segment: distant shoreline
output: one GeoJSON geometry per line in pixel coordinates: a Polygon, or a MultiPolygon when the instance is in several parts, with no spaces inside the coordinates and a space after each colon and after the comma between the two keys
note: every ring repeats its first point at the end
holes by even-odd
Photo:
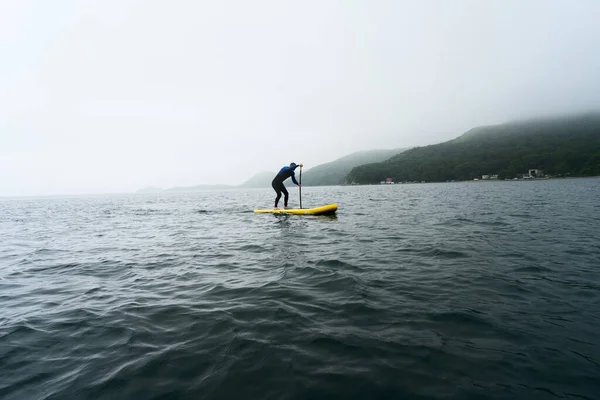
{"type": "Polygon", "coordinates": [[[439,183],[466,183],[473,182],[471,183],[488,182],[512,182],[535,181],[560,180],[563,179],[579,179],[600,178],[600,175],[595,175],[593,176],[579,176],[559,177],[537,178],[531,178],[523,179],[525,178],[513,179],[489,179],[465,180],[443,181],[427,181],[415,182],[417,181],[402,183],[403,182],[385,183],[376,183],[354,184],[350,184],[334,185],[337,186],[392,186],[403,185],[416,184],[439,183]]]}
{"type": "MultiPolygon", "coordinates": [[[[69,194],[55,194],[33,195],[0,195],[0,200],[9,200],[43,198],[57,198],[80,197],[122,196],[139,195],[151,195],[172,194],[170,195],[200,193],[212,191],[248,189],[258,190],[263,189],[270,189],[270,187],[240,187],[233,186],[221,188],[205,189],[191,191],[166,191],[151,193],[130,192],[108,193],[91,193],[69,194]]],[[[329,187],[368,186],[390,186],[441,183],[459,183],[500,182],[512,182],[535,181],[560,180],[573,179],[599,179],[600,175],[592,176],[581,176],[542,178],[498,180],[464,180],[451,182],[441,181],[417,182],[386,184],[375,183],[367,184],[349,184],[327,185],[303,185],[303,187],[309,187],[313,188],[324,187],[329,187]]]]}

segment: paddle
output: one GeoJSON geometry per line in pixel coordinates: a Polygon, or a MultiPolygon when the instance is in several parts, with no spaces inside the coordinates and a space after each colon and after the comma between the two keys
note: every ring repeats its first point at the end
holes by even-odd
{"type": "Polygon", "coordinates": [[[300,167],[299,182],[299,193],[300,205],[300,209],[302,209],[301,189],[302,177],[302,166],[300,167]]]}

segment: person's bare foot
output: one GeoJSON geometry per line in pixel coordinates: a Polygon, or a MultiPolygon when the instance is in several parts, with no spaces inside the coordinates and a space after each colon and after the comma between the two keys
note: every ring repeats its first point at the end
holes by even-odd
{"type": "Polygon", "coordinates": [[[275,207],[274,210],[279,210],[279,208],[277,207],[275,207]]]}
{"type": "Polygon", "coordinates": [[[290,209],[290,207],[285,206],[284,208],[287,210],[288,209],[290,209]]]}

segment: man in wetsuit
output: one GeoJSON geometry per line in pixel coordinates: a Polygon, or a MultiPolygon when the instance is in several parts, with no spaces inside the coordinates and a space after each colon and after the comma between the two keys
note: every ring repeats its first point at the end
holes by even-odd
{"type": "Polygon", "coordinates": [[[275,200],[275,209],[278,209],[278,203],[281,197],[282,193],[284,194],[284,205],[285,209],[288,209],[288,202],[289,194],[283,182],[288,178],[291,177],[294,184],[301,186],[295,179],[295,174],[294,170],[298,167],[302,167],[304,164],[297,165],[293,162],[288,166],[284,166],[278,173],[272,181],[272,187],[276,192],[277,196],[275,200]]]}

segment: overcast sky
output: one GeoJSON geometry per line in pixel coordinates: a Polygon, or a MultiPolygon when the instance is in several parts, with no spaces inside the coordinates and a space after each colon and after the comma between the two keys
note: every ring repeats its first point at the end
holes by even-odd
{"type": "Polygon", "coordinates": [[[207,183],[239,184],[261,170],[275,171],[292,161],[311,167],[358,150],[426,145],[454,138],[473,126],[497,123],[516,118],[600,108],[600,0],[401,1],[397,0],[208,1],[58,0],[1,0],[0,5],[0,195],[24,195],[128,192],[147,186],[167,187],[207,183]]]}

